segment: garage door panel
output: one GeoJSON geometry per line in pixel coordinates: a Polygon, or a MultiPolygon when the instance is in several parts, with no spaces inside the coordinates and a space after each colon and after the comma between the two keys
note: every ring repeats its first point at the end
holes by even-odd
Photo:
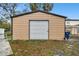
{"type": "Polygon", "coordinates": [[[46,35],[34,35],[36,36],[31,36],[31,38],[29,39],[36,40],[34,39],[39,39],[44,40],[45,38],[45,40],[49,37],[46,35]]]}
{"type": "Polygon", "coordinates": [[[30,39],[48,39],[48,21],[30,21],[30,39]]]}

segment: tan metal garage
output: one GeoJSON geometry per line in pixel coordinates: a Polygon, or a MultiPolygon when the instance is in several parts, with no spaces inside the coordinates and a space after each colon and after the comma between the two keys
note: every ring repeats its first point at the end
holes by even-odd
{"type": "Polygon", "coordinates": [[[12,28],[13,30],[12,29],[13,36],[13,40],[64,40],[65,25],[65,21],[66,17],[64,16],[59,15],[55,14],[42,11],[37,11],[33,12],[29,12],[24,14],[18,15],[12,17],[12,26],[13,24],[12,28]]]}

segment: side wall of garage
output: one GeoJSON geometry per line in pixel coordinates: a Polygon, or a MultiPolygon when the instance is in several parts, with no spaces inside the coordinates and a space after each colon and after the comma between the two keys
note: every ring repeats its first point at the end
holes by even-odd
{"type": "Polygon", "coordinates": [[[29,21],[32,20],[48,20],[49,22],[49,27],[48,30],[49,28],[48,35],[49,33],[48,37],[49,35],[49,40],[64,40],[64,36],[65,24],[64,25],[65,21],[65,18],[61,17],[48,14],[39,12],[35,13],[30,14],[17,17],[13,18],[13,40],[29,40],[29,21]]]}

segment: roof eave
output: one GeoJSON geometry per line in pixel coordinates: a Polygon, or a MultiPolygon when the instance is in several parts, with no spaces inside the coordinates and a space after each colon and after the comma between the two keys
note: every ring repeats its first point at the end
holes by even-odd
{"type": "Polygon", "coordinates": [[[40,12],[48,14],[57,16],[65,18],[68,18],[66,16],[58,15],[59,14],[50,13],[43,11],[33,11],[35,12],[30,12],[18,15],[12,16],[12,18],[24,15],[27,15],[33,13],[40,12]]]}

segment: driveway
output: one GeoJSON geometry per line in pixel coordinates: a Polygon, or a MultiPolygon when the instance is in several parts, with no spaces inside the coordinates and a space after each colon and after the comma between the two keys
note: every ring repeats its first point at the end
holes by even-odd
{"type": "Polygon", "coordinates": [[[12,50],[9,43],[6,39],[0,39],[0,56],[12,55],[10,54],[12,54],[12,50]]]}

